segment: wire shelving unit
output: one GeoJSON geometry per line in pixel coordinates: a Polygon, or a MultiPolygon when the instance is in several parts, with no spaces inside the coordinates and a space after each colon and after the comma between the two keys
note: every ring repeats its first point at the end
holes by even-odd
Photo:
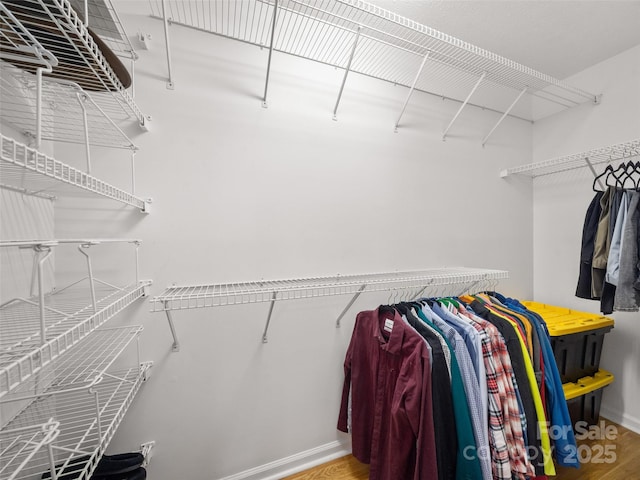
{"type": "MultiPolygon", "coordinates": [[[[459,101],[464,105],[471,104],[508,115],[523,96],[539,98],[561,109],[587,102],[599,102],[598,95],[582,90],[536,70],[429,27],[360,0],[150,0],[151,15],[164,21],[166,40],[169,46],[168,24],[185,26],[269,49],[265,90],[263,99],[266,104],[272,51],[281,52],[346,70],[345,75],[352,72],[411,88],[396,123],[397,128],[412,92],[416,90],[459,101]]],[[[168,57],[169,83],[173,85],[170,51],[168,57]]],[[[344,85],[344,80],[333,112],[335,117],[344,85]]],[[[451,128],[450,124],[443,134],[443,139],[451,128]]],[[[483,139],[484,144],[493,130],[483,139]]],[[[533,119],[529,111],[527,120],[533,119]]]]}
{"type": "Polygon", "coordinates": [[[136,265],[136,279],[131,284],[119,286],[96,279],[93,274],[90,254],[86,252],[93,245],[111,242],[136,243],[136,264],[138,240],[106,240],[70,239],[50,241],[21,241],[0,243],[1,248],[31,248],[35,251],[32,284],[32,296],[28,298],[14,298],[0,305],[0,399],[34,376],[39,374],[59,357],[129,305],[146,295],[151,281],[138,281],[136,265]],[[88,276],[62,288],[48,292],[44,291],[42,276],[43,265],[50,257],[53,249],[62,243],[77,244],[87,263],[88,276]]]}
{"type": "Polygon", "coordinates": [[[605,163],[612,163],[640,156],[640,138],[629,141],[565,156],[558,157],[544,161],[510,168],[501,171],[499,175],[503,178],[512,175],[523,175],[533,177],[543,176],[585,167],[589,167],[596,176],[593,165],[605,163]]]}
{"type": "Polygon", "coordinates": [[[34,0],[30,2],[19,0],[5,0],[0,6],[0,101],[4,107],[0,110],[0,120],[35,140],[35,147],[39,148],[44,139],[85,145],[89,156],[89,146],[105,146],[135,151],[136,147],[122,128],[133,120],[145,127],[145,117],[122,82],[124,66],[120,68],[120,78],[115,74],[110,62],[120,62],[115,52],[129,58],[135,58],[135,53],[109,0],[102,1],[92,0],[87,3],[91,17],[98,18],[103,30],[109,30],[110,40],[104,42],[94,37],[67,0],[34,0]],[[100,49],[109,49],[109,43],[117,49],[108,52],[109,62],[100,49]]]}
{"type": "Polygon", "coordinates": [[[136,151],[137,147],[116,122],[121,122],[127,119],[121,104],[115,97],[98,93],[90,94],[74,83],[51,79],[43,80],[41,91],[42,108],[38,119],[38,94],[37,77],[10,64],[1,63],[2,70],[0,78],[0,100],[3,106],[0,117],[6,123],[28,137],[42,141],[55,141],[82,145],[101,146],[136,151]]]}
{"type": "MultiPolygon", "coordinates": [[[[127,369],[105,372],[88,388],[84,386],[61,391],[34,395],[31,402],[7,425],[8,429],[26,428],[43,422],[43,419],[54,417],[60,426],[60,433],[52,446],[54,462],[58,476],[63,473],[71,478],[82,480],[88,480],[106,449],[144,380],[148,377],[152,363],[143,363],[138,366],[127,369]]],[[[50,471],[51,463],[45,452],[39,450],[17,476],[13,477],[17,480],[26,480],[50,471]]],[[[24,401],[28,399],[22,398],[18,401],[24,401]]]]}
{"type": "Polygon", "coordinates": [[[234,283],[172,286],[151,299],[152,311],[166,313],[174,340],[173,349],[178,351],[179,344],[170,311],[267,302],[271,303],[263,336],[263,342],[267,342],[267,333],[275,301],[301,299],[341,295],[354,295],[337,320],[336,326],[362,292],[374,292],[387,291],[397,293],[402,292],[412,298],[417,298],[431,287],[458,287],[451,294],[459,294],[472,288],[485,281],[495,281],[508,278],[508,272],[503,270],[477,269],[461,267],[451,267],[416,271],[396,272],[326,277],[318,277],[234,283]]]}
{"type": "Polygon", "coordinates": [[[137,208],[144,212],[148,212],[148,200],[144,199],[101,180],[87,173],[70,166],[10,138],[0,134],[0,185],[29,194],[44,196],[52,198],[60,194],[83,194],[106,197],[137,208]]]}
{"type": "Polygon", "coordinates": [[[44,423],[25,427],[7,430],[0,430],[0,458],[2,458],[2,462],[0,462],[0,478],[11,480],[15,479],[36,454],[44,447],[48,448],[47,453],[52,454],[51,444],[57,437],[59,433],[59,423],[50,418],[44,423]]]}
{"type": "MultiPolygon", "coordinates": [[[[136,118],[143,124],[144,117],[131,96],[119,79],[99,47],[97,37],[92,36],[89,25],[82,21],[68,0],[34,0],[28,3],[21,0],[4,0],[3,3],[26,29],[30,31],[42,46],[58,59],[58,68],[68,68],[68,71],[56,72],[56,67],[48,75],[60,75],[64,78],[68,73],[78,79],[74,81],[88,91],[111,92],[129,116],[136,118]],[[72,70],[68,65],[76,65],[72,70]]],[[[117,18],[112,18],[113,22],[117,22],[117,18]]],[[[120,26],[115,28],[122,30],[120,26]]]]}
{"type": "Polygon", "coordinates": [[[79,18],[104,40],[115,53],[119,56],[133,59],[137,59],[137,54],[126,33],[123,27],[117,11],[114,7],[112,0],[68,0],[71,6],[77,14],[79,18]]]}

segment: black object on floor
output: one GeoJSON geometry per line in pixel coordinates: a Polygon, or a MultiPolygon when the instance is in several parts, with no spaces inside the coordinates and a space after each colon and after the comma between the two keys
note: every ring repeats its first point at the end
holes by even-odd
{"type": "MultiPolygon", "coordinates": [[[[112,455],[103,455],[96,468],[91,478],[96,479],[104,477],[112,480],[114,475],[120,475],[119,479],[127,480],[130,478],[137,480],[146,478],[146,470],[143,477],[127,477],[126,474],[131,474],[140,469],[145,457],[139,452],[112,455]]],[[[58,476],[58,480],[73,480],[79,478],[83,470],[86,463],[90,460],[90,456],[83,456],[72,459],[69,463],[58,476]]],[[[43,479],[51,478],[51,472],[45,472],[42,476],[43,479]]],[[[56,465],[56,471],[63,465],[62,464],[56,465]]]]}
{"type": "Polygon", "coordinates": [[[90,480],[145,480],[147,477],[146,469],[142,467],[139,467],[135,470],[127,473],[104,476],[92,476],[90,480]]]}

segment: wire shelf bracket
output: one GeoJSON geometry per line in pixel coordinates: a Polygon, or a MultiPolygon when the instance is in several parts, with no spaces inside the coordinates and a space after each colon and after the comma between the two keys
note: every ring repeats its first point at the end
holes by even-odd
{"type": "Polygon", "coordinates": [[[267,343],[269,327],[276,301],[312,298],[341,295],[352,295],[351,299],[335,321],[338,328],[342,319],[362,293],[386,291],[395,292],[403,291],[409,298],[416,298],[430,287],[442,287],[465,286],[465,290],[484,281],[495,281],[508,278],[508,271],[499,270],[477,269],[461,267],[451,267],[418,271],[396,272],[328,277],[319,277],[223,284],[171,286],[159,295],[151,299],[152,312],[165,312],[173,338],[173,351],[179,351],[179,341],[171,313],[175,310],[180,310],[255,303],[270,303],[262,339],[263,343],[267,343]]]}
{"type": "Polygon", "coordinates": [[[580,168],[589,167],[596,177],[594,166],[603,163],[611,163],[628,159],[640,156],[640,138],[629,141],[615,144],[604,147],[565,156],[558,157],[543,161],[505,169],[500,172],[500,177],[505,178],[512,175],[520,175],[529,176],[533,178],[572,170],[580,168]]]}

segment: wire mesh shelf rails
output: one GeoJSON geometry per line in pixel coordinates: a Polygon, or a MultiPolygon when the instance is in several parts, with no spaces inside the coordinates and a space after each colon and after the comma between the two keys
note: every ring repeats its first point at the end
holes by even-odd
{"type": "Polygon", "coordinates": [[[134,149],[134,145],[116,122],[130,122],[133,118],[141,125],[145,124],[145,117],[121,81],[126,75],[117,76],[111,65],[116,62],[116,53],[135,59],[135,54],[122,28],[109,0],[103,4],[94,0],[88,2],[90,13],[83,22],[68,0],[35,0],[28,2],[17,0],[5,0],[0,6],[0,56],[1,62],[0,90],[3,107],[0,118],[20,131],[35,138],[37,149],[43,139],[75,143],[134,149]],[[104,42],[90,32],[88,22],[92,19],[97,22],[96,30],[108,35],[104,42]],[[111,44],[115,50],[102,54],[111,44]]]}
{"type": "Polygon", "coordinates": [[[34,456],[44,447],[48,448],[47,454],[52,455],[51,444],[59,434],[59,422],[55,422],[53,418],[49,418],[45,423],[12,429],[0,430],[0,456],[3,460],[0,463],[0,478],[10,480],[17,478],[20,473],[29,463],[34,456]]]}
{"type": "Polygon", "coordinates": [[[30,402],[21,412],[6,425],[8,431],[36,425],[53,416],[60,426],[60,433],[51,445],[52,457],[40,448],[19,473],[15,472],[10,478],[16,480],[51,477],[51,470],[55,468],[57,478],[72,478],[80,480],[89,480],[99,461],[144,381],[148,378],[152,364],[148,362],[131,368],[106,372],[89,387],[72,388],[59,392],[53,392],[34,395],[31,400],[24,398],[17,400],[30,402]]]}
{"type": "Polygon", "coordinates": [[[616,144],[583,152],[555,158],[540,162],[509,168],[501,171],[499,176],[504,177],[517,174],[535,177],[558,173],[584,167],[589,167],[594,175],[596,175],[593,165],[604,163],[611,163],[631,158],[640,156],[640,139],[635,139],[630,141],[616,144]]]}
{"type": "Polygon", "coordinates": [[[500,270],[480,269],[453,267],[417,271],[395,272],[327,277],[319,277],[221,284],[174,286],[168,288],[159,295],[151,299],[152,312],[165,312],[174,339],[173,350],[179,350],[179,344],[171,314],[172,310],[179,310],[265,302],[271,302],[263,335],[263,342],[267,342],[267,333],[275,301],[322,297],[340,295],[352,295],[351,299],[336,321],[337,325],[362,292],[372,292],[387,291],[397,293],[401,292],[409,298],[416,298],[423,294],[428,288],[445,286],[458,288],[451,294],[458,294],[473,288],[483,281],[495,281],[508,278],[508,272],[500,270]]]}
{"type": "Polygon", "coordinates": [[[0,186],[20,191],[24,193],[46,197],[52,199],[61,194],[85,194],[109,198],[137,208],[146,213],[149,211],[149,199],[144,199],[99,179],[89,174],[57,160],[10,138],[0,134],[0,186]]]}
{"type": "MultiPolygon", "coordinates": [[[[263,101],[266,105],[272,51],[282,52],[343,69],[346,75],[353,72],[410,88],[406,101],[395,124],[397,129],[412,92],[416,90],[461,102],[460,111],[474,97],[475,106],[509,115],[523,96],[534,97],[562,109],[589,101],[598,103],[598,96],[491,52],[361,0],[150,0],[152,16],[164,20],[166,41],[169,46],[168,24],[182,25],[269,49],[265,87],[263,101]]],[[[170,52],[168,48],[169,83],[173,84],[170,52]]],[[[334,111],[335,117],[344,86],[343,82],[334,111]]],[[[460,110],[443,134],[443,139],[458,116],[460,110]]],[[[534,119],[530,111],[521,114],[528,120],[534,119]]],[[[483,140],[484,145],[493,130],[483,140]]]]}
{"type": "Polygon", "coordinates": [[[134,302],[146,295],[151,282],[138,280],[137,259],[138,240],[107,240],[71,239],[50,241],[0,242],[0,248],[7,249],[30,249],[34,250],[31,284],[31,296],[27,298],[13,298],[0,305],[0,399],[37,374],[43,375],[42,370],[110,319],[134,302]],[[94,278],[90,249],[95,245],[122,242],[135,243],[136,257],[136,279],[126,286],[120,286],[94,278]],[[46,292],[44,266],[56,248],[62,244],[76,244],[86,263],[87,276],[63,287],[46,292]]]}

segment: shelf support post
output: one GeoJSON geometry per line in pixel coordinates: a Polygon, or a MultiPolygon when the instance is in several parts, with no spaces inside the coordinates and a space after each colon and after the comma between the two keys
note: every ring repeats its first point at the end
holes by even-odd
{"type": "Polygon", "coordinates": [[[131,175],[132,183],[131,181],[132,187],[132,194],[135,195],[136,193],[135,171],[135,157],[136,151],[132,149],[131,158],[131,175]]]}
{"type": "Polygon", "coordinates": [[[172,69],[172,62],[170,48],[169,23],[167,18],[166,9],[166,0],[162,0],[162,10],[164,30],[166,48],[166,52],[168,71],[168,76],[167,89],[173,90],[175,87],[173,80],[172,69]]]}
{"type": "Polygon", "coordinates": [[[39,68],[36,71],[36,143],[35,148],[40,151],[42,139],[42,77],[43,69],[39,68]]]}
{"type": "Polygon", "coordinates": [[[451,128],[465,107],[468,103],[472,96],[485,78],[486,76],[486,70],[480,77],[458,110],[454,117],[444,131],[442,136],[442,140],[445,140],[448,132],[451,128]]]}
{"type": "Polygon", "coordinates": [[[398,117],[395,124],[394,130],[397,134],[399,124],[414,90],[418,80],[420,76],[428,58],[431,51],[427,51],[423,58],[420,66],[413,81],[398,117]]]}
{"type": "Polygon", "coordinates": [[[91,174],[90,146],[89,135],[89,127],[87,113],[86,109],[85,102],[87,98],[86,95],[77,92],[76,97],[82,111],[84,131],[84,135],[86,156],[86,170],[88,174],[91,174]]]}
{"type": "Polygon", "coordinates": [[[511,111],[515,106],[521,98],[527,91],[529,87],[525,87],[509,107],[490,131],[484,138],[482,141],[482,146],[485,146],[489,138],[506,117],[511,111]]]}
{"type": "Polygon", "coordinates": [[[262,341],[264,343],[268,343],[267,334],[274,307],[276,299],[277,299],[277,291],[273,291],[272,297],[265,327],[263,334],[262,341]]]}
{"type": "Polygon", "coordinates": [[[96,419],[93,421],[97,423],[97,427],[98,435],[100,440],[104,439],[103,434],[101,418],[101,414],[99,398],[99,394],[97,390],[94,390],[94,386],[89,391],[94,394],[95,405],[96,409],[96,419]]]}
{"type": "Polygon", "coordinates": [[[44,280],[43,276],[44,266],[44,262],[49,258],[52,253],[52,249],[49,247],[40,246],[36,247],[36,252],[45,252],[38,262],[37,273],[39,303],[40,325],[40,341],[43,346],[46,342],[46,328],[45,315],[44,280]]]}
{"type": "Polygon", "coordinates": [[[55,466],[55,462],[52,443],[47,444],[47,457],[49,462],[51,475],[52,480],[58,480],[58,477],[55,466]]]}
{"type": "Polygon", "coordinates": [[[169,301],[165,300],[163,303],[164,307],[165,314],[166,314],[170,329],[172,336],[174,340],[172,347],[172,351],[177,352],[180,350],[180,347],[173,321],[171,313],[169,306],[169,301]]]}
{"type": "Polygon", "coordinates": [[[271,28],[270,37],[270,41],[268,57],[265,86],[262,105],[264,109],[268,107],[267,98],[268,89],[270,74],[273,50],[274,46],[275,32],[277,19],[278,7],[278,0],[274,0],[274,8],[271,28]]]}
{"type": "MultiPolygon", "coordinates": [[[[594,176],[596,179],[598,175],[594,168],[592,163],[589,158],[590,157],[585,157],[584,160],[594,176]]],[[[600,178],[596,180],[603,191],[605,190],[604,186],[600,178]]]]}
{"type": "Polygon", "coordinates": [[[428,287],[432,282],[429,283],[420,289],[412,296],[412,300],[414,299],[418,299],[428,287]]]}
{"type": "Polygon", "coordinates": [[[87,264],[90,287],[93,309],[94,313],[97,313],[97,304],[96,297],[94,280],[91,261],[90,256],[85,250],[92,246],[89,244],[83,244],[78,247],[78,251],[86,258],[87,264]]]}
{"type": "Polygon", "coordinates": [[[367,285],[368,284],[363,284],[355,294],[340,314],[337,319],[336,324],[336,328],[339,328],[341,320],[357,299],[365,289],[367,285]]]}
{"type": "Polygon", "coordinates": [[[362,27],[358,26],[348,61],[343,78],[336,103],[333,112],[333,120],[337,120],[337,112],[341,99],[348,75],[351,69],[352,62],[355,55],[355,53],[359,39],[362,27]]]}

